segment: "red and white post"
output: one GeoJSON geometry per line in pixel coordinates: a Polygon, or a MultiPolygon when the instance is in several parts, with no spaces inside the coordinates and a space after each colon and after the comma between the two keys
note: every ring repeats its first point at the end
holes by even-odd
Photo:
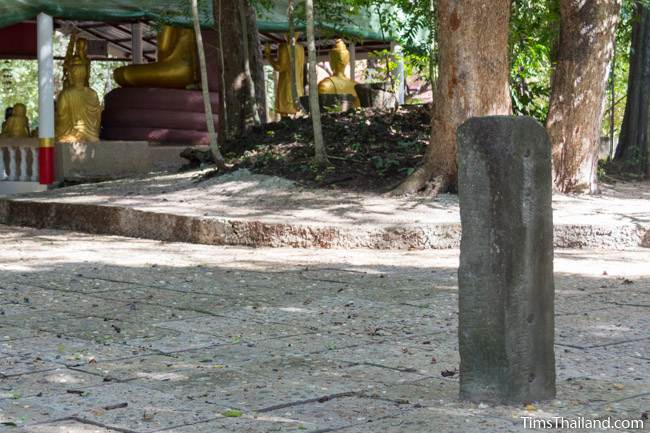
{"type": "Polygon", "coordinates": [[[49,185],[55,182],[55,127],[54,104],[54,73],[53,50],[53,18],[46,14],[40,13],[37,18],[37,47],[38,69],[39,99],[39,180],[41,184],[49,185]]]}

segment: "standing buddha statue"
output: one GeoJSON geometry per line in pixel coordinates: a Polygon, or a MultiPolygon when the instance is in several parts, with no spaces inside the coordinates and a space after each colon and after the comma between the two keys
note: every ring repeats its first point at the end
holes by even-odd
{"type": "Polygon", "coordinates": [[[199,80],[196,40],[194,31],[190,29],[173,27],[165,25],[158,35],[158,57],[156,62],[145,64],[139,64],[129,65],[118,68],[114,71],[114,78],[121,87],[151,87],[184,89],[197,84],[199,80]]]}
{"type": "Polygon", "coordinates": [[[91,63],[87,53],[87,40],[84,38],[79,38],[76,33],[72,33],[68,44],[63,64],[63,89],[68,88],[70,85],[69,79],[70,69],[72,62],[83,62],[86,68],[86,79],[85,86],[90,87],[89,83],[91,70],[91,63]]]}
{"type": "MultiPolygon", "coordinates": [[[[290,36],[287,34],[283,43],[279,45],[277,60],[271,57],[269,45],[265,49],[265,56],[271,65],[279,74],[275,98],[275,110],[279,115],[284,116],[295,114],[297,110],[294,103],[291,86],[290,36]]],[[[297,92],[297,97],[302,97],[304,94],[304,78],[303,71],[305,63],[305,56],[304,47],[296,43],[295,46],[295,56],[294,61],[297,92]]],[[[299,35],[297,32],[294,37],[297,39],[299,35]]]]}
{"type": "Polygon", "coordinates": [[[70,143],[75,142],[99,142],[99,133],[102,109],[96,92],[87,86],[88,70],[84,59],[75,57],[69,64],[68,75],[68,87],[63,89],[57,98],[55,123],[57,141],[70,143]]]}
{"type": "Polygon", "coordinates": [[[318,90],[319,94],[328,94],[351,95],[353,98],[353,105],[358,108],[361,104],[355,88],[356,83],[345,75],[345,71],[350,59],[350,54],[343,40],[338,39],[334,47],[330,51],[330,65],[335,74],[322,80],[318,85],[318,90]]]}

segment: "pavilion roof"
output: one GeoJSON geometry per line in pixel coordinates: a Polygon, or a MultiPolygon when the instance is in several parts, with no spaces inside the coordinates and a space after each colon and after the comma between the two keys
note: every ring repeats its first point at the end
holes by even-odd
{"type": "MultiPolygon", "coordinates": [[[[192,21],[191,17],[190,4],[188,0],[114,0],[110,1],[102,0],[1,0],[0,5],[0,28],[32,19],[41,12],[46,13],[60,19],[80,21],[97,21],[114,22],[147,20],[182,26],[190,26],[192,21]]],[[[215,25],[212,9],[212,0],[199,0],[201,24],[208,27],[215,25]]]]}

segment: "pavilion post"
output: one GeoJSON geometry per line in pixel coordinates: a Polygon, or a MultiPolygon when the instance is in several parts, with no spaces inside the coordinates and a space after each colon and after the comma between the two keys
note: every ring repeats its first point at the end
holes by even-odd
{"type": "Polygon", "coordinates": [[[40,13],[37,18],[37,48],[38,70],[39,103],[39,180],[41,184],[48,185],[54,183],[55,177],[55,126],[54,103],[54,73],[53,50],[53,18],[46,14],[40,13]]]}
{"type": "Polygon", "coordinates": [[[141,22],[137,22],[132,24],[131,42],[132,48],[132,64],[143,64],[143,26],[141,22]]]}
{"type": "Polygon", "coordinates": [[[395,73],[397,84],[396,82],[397,87],[396,92],[397,100],[400,105],[403,105],[405,101],[405,94],[406,78],[404,60],[403,55],[403,51],[401,46],[395,43],[391,43],[391,47],[392,51],[397,63],[395,73]]]}

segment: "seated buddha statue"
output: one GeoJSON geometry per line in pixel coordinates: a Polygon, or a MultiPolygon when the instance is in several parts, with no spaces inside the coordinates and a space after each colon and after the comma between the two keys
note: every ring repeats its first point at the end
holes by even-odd
{"type": "Polygon", "coordinates": [[[349,62],[350,54],[343,40],[339,39],[336,42],[335,47],[330,50],[330,65],[334,73],[333,75],[322,80],[318,85],[318,90],[319,94],[328,94],[351,95],[353,98],[353,103],[354,107],[360,107],[360,101],[356,92],[355,87],[356,83],[345,75],[345,70],[349,62]]]}
{"type": "Polygon", "coordinates": [[[96,92],[86,85],[87,75],[87,67],[83,59],[77,58],[69,64],[69,87],[62,90],[58,96],[56,103],[55,130],[57,141],[70,143],[75,142],[99,142],[99,133],[102,109],[96,92]]]}
{"type": "Polygon", "coordinates": [[[27,110],[25,105],[21,103],[16,103],[13,108],[10,115],[2,125],[2,130],[0,134],[0,137],[7,138],[17,138],[28,137],[30,136],[29,125],[29,121],[26,115],[27,110]]]}
{"type": "MultiPolygon", "coordinates": [[[[279,45],[277,58],[271,58],[270,49],[267,44],[264,54],[270,64],[279,74],[276,91],[275,104],[275,110],[279,115],[284,116],[295,114],[297,110],[294,104],[291,85],[290,36],[287,34],[283,43],[279,45]]],[[[303,45],[295,44],[295,57],[294,61],[297,92],[297,96],[300,97],[304,95],[304,77],[303,73],[305,62],[305,54],[303,45]]]]}
{"type": "Polygon", "coordinates": [[[193,30],[168,26],[164,26],[158,35],[158,58],[156,62],[145,64],[137,64],[120,67],[114,71],[114,78],[121,87],[151,87],[184,89],[190,86],[197,84],[199,80],[197,54],[195,35],[193,30]]]}

